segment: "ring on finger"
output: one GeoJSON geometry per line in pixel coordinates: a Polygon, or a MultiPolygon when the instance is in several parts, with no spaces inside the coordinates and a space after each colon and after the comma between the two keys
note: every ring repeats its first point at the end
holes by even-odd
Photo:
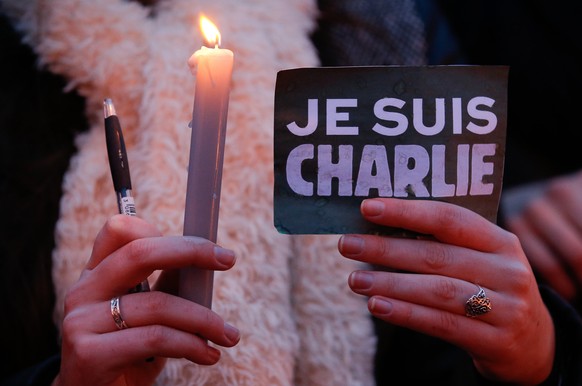
{"type": "Polygon", "coordinates": [[[122,317],[121,313],[120,304],[120,297],[116,297],[118,296],[112,298],[110,302],[111,314],[116,325],[118,329],[125,329],[129,328],[129,327],[122,317]]]}
{"type": "Polygon", "coordinates": [[[477,293],[473,295],[466,301],[465,308],[465,312],[466,316],[471,317],[476,317],[487,313],[492,310],[491,304],[491,300],[487,297],[485,291],[481,286],[477,285],[479,289],[477,293]]]}

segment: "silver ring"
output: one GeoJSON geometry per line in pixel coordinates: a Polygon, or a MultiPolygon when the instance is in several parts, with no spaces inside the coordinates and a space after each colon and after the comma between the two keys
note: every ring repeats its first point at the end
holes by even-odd
{"type": "Polygon", "coordinates": [[[113,319],[118,329],[124,329],[129,328],[129,327],[123,319],[121,315],[120,304],[120,298],[118,297],[113,297],[110,302],[111,312],[113,319]]]}
{"type": "Polygon", "coordinates": [[[490,312],[492,308],[490,299],[487,297],[483,288],[477,285],[479,289],[479,291],[468,299],[465,305],[465,312],[466,316],[471,317],[476,317],[490,312]]]}

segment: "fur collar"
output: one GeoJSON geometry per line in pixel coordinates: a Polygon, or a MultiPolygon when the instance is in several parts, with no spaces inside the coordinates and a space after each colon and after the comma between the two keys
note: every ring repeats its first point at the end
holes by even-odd
{"type": "Polygon", "coordinates": [[[316,53],[309,39],[316,15],[316,0],[254,1],[226,0],[163,0],[153,10],[134,2],[119,0],[60,0],[42,1],[2,0],[2,5],[9,10],[40,57],[41,63],[69,79],[69,85],[87,98],[86,112],[92,128],[77,138],[78,150],[65,177],[53,269],[57,303],[54,322],[61,323],[64,292],[74,283],[91,252],[92,241],[105,220],[116,211],[105,148],[101,104],[105,96],[113,98],[124,129],[131,164],[135,199],[142,217],[158,225],[165,234],[182,234],[190,136],[189,128],[195,80],[186,65],[188,57],[200,46],[201,38],[195,26],[198,13],[203,11],[221,28],[223,46],[234,51],[235,59],[226,141],[218,243],[235,250],[239,260],[233,270],[216,274],[212,308],[242,330],[242,341],[236,348],[225,350],[218,365],[204,368],[182,360],[171,360],[158,380],[158,385],[373,385],[372,371],[375,340],[365,298],[354,295],[347,286],[347,275],[359,265],[338,255],[335,236],[287,236],[276,233],[272,216],[272,145],[274,85],[278,69],[318,65],[316,53]]]}

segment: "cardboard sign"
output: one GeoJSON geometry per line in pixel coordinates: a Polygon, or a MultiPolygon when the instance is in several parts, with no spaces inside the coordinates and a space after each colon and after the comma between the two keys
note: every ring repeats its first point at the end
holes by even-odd
{"type": "Polygon", "coordinates": [[[508,66],[430,66],[423,67],[373,66],[369,67],[343,67],[299,68],[280,71],[277,76],[274,123],[274,224],[279,232],[287,234],[335,234],[356,233],[395,234],[403,232],[364,221],[359,210],[361,200],[370,197],[393,197],[405,199],[428,199],[445,201],[467,207],[495,223],[501,193],[505,150],[508,66]]]}

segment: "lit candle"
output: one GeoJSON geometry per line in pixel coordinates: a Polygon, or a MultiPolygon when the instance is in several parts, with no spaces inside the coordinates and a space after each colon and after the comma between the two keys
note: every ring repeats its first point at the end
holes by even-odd
{"type": "MultiPolygon", "coordinates": [[[[219,210],[224,146],[231,76],[233,64],[233,51],[220,48],[220,33],[214,24],[205,17],[200,16],[200,25],[207,47],[203,46],[192,55],[188,61],[190,68],[196,79],[195,93],[191,126],[192,130],[184,222],[184,235],[197,236],[216,242],[219,210]]],[[[191,267],[180,269],[179,286],[179,293],[181,297],[192,300],[211,309],[213,284],[213,271],[191,267]]]]}

